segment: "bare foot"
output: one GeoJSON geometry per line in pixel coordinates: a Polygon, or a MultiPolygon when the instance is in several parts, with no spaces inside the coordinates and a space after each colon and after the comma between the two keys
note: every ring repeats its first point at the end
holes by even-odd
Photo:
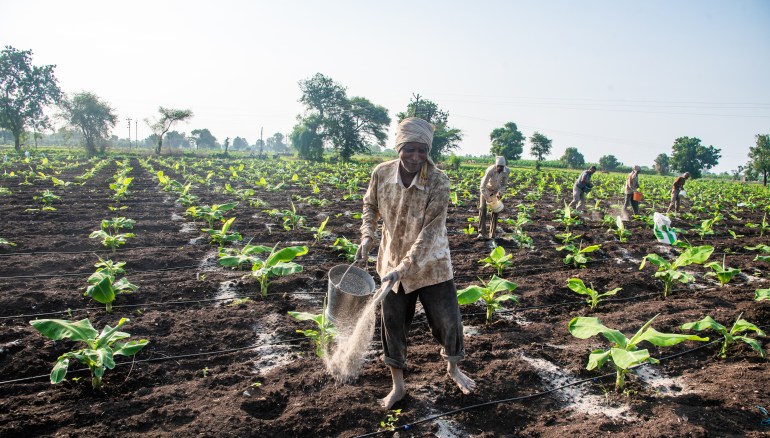
{"type": "Polygon", "coordinates": [[[476,385],[475,381],[474,381],[463,373],[455,363],[449,362],[447,371],[449,375],[455,382],[464,394],[469,394],[475,389],[476,385]]]}
{"type": "Polygon", "coordinates": [[[389,366],[391,373],[393,384],[392,391],[384,398],[379,401],[380,405],[389,410],[394,404],[402,399],[406,394],[404,386],[403,370],[395,367],[389,366]]]}
{"type": "Polygon", "coordinates": [[[385,409],[390,410],[394,404],[401,400],[405,396],[405,392],[403,388],[398,388],[398,389],[394,387],[392,391],[384,398],[379,401],[380,405],[385,409]]]}

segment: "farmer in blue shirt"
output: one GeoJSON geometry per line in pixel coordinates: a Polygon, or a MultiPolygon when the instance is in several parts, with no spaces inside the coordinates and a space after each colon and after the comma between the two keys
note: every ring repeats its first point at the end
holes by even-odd
{"type": "Polygon", "coordinates": [[[574,208],[578,211],[581,211],[585,204],[586,194],[593,188],[593,184],[591,182],[591,177],[596,171],[596,166],[591,166],[590,168],[582,173],[575,182],[573,189],[573,199],[569,205],[570,208],[574,208]]]}

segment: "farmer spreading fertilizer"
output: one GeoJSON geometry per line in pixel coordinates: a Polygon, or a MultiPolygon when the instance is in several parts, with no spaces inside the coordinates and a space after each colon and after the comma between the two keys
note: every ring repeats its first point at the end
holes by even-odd
{"type": "Polygon", "coordinates": [[[421,302],[434,337],[442,346],[441,355],[447,362],[447,372],[463,392],[469,394],[475,387],[475,382],[459,370],[458,363],[464,356],[463,330],[454,281],[446,228],[447,211],[450,200],[449,179],[443,172],[436,168],[429,155],[433,137],[433,126],[424,120],[412,117],[405,119],[399,124],[396,135],[396,149],[399,155],[398,159],[380,164],[373,171],[363,206],[362,239],[356,259],[365,259],[372,248],[378,219],[382,219],[381,239],[377,261],[377,270],[384,285],[392,283],[392,292],[382,295],[382,340],[385,364],[390,368],[393,384],[392,391],[380,402],[387,410],[405,396],[404,371],[407,367],[407,335],[414,315],[417,298],[421,302]]]}

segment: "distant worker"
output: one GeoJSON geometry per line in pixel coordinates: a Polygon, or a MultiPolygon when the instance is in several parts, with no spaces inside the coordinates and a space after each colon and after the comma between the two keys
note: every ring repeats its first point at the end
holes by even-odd
{"type": "Polygon", "coordinates": [[[686,172],[680,176],[676,178],[672,186],[671,195],[671,201],[669,206],[667,210],[667,214],[673,207],[675,212],[679,212],[680,202],[680,194],[685,184],[686,180],[690,178],[690,172],[686,172]]]}
{"type": "Polygon", "coordinates": [[[569,205],[570,208],[574,208],[578,211],[582,211],[585,204],[586,195],[593,187],[591,180],[592,175],[596,172],[596,166],[592,166],[580,174],[573,186],[573,198],[569,205]]]}
{"type": "Polygon", "coordinates": [[[478,239],[494,239],[497,224],[498,216],[502,209],[501,199],[506,187],[510,170],[506,165],[506,159],[502,156],[497,156],[495,164],[488,167],[480,183],[479,229],[478,239]],[[492,210],[491,221],[488,234],[486,234],[486,219],[488,203],[490,203],[490,209],[492,210]]]}
{"type": "Polygon", "coordinates": [[[623,205],[623,214],[625,215],[629,204],[630,204],[635,215],[639,215],[639,201],[634,199],[634,194],[639,190],[638,174],[640,170],[640,166],[636,165],[631,172],[627,176],[624,189],[625,195],[625,201],[623,205]]]}

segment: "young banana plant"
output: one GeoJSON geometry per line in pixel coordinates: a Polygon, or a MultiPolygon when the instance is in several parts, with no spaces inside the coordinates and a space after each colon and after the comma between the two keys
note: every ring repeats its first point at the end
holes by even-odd
{"type": "Polygon", "coordinates": [[[680,326],[684,330],[693,330],[699,332],[705,330],[713,330],[722,335],[724,340],[718,357],[726,358],[728,349],[737,341],[742,341],[759,353],[762,358],[766,358],[766,353],[763,349],[761,343],[755,339],[749,337],[742,333],[750,331],[754,331],[759,336],[765,336],[765,333],[755,325],[745,320],[741,319],[742,313],[733,325],[729,332],[726,327],[718,323],[711,317],[707,316],[698,321],[687,323],[680,326]]]}
{"type": "Polygon", "coordinates": [[[617,330],[609,328],[603,325],[598,318],[590,317],[577,317],[572,319],[569,324],[569,330],[572,335],[580,339],[587,339],[598,334],[602,335],[613,345],[606,349],[597,349],[592,351],[588,359],[587,370],[599,369],[608,362],[612,362],[616,370],[616,377],[615,388],[617,392],[623,392],[626,373],[633,367],[646,362],[655,364],[660,362],[652,357],[647,349],[639,349],[637,345],[644,341],[660,347],[671,346],[688,340],[697,341],[708,341],[709,339],[693,335],[661,333],[650,326],[658,314],[642,326],[632,338],[627,338],[624,334],[617,330]]]}

